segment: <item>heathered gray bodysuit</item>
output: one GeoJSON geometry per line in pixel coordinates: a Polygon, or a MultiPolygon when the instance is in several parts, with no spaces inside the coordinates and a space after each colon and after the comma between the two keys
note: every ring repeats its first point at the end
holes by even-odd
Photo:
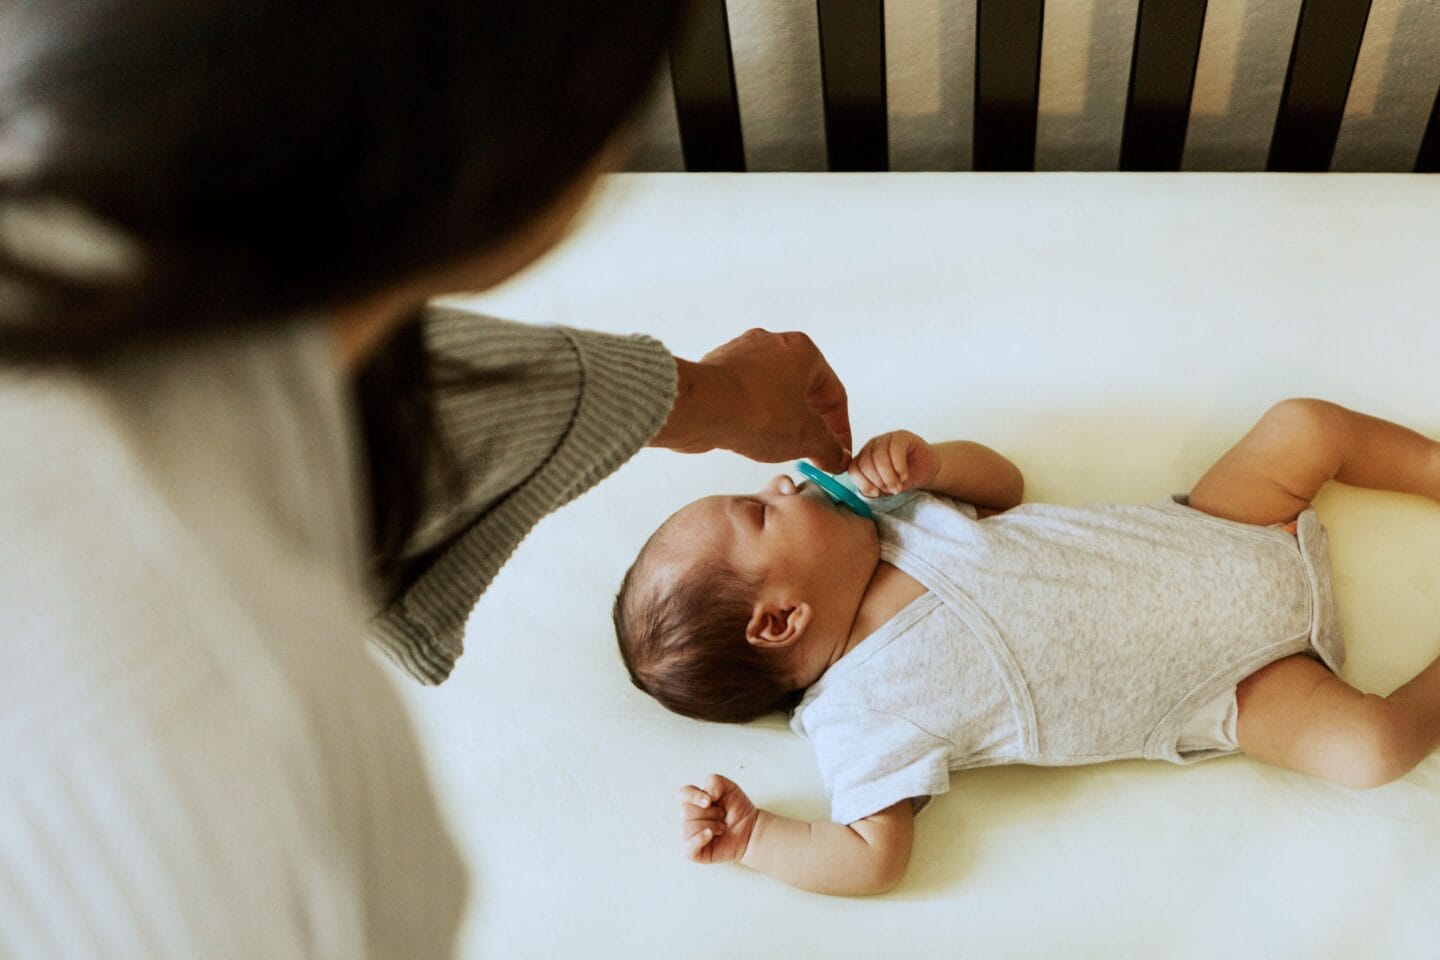
{"type": "Polygon", "coordinates": [[[1345,656],[1332,596],[1324,530],[1312,509],[1300,515],[1296,532],[1225,521],[1190,508],[1180,496],[1149,505],[1100,504],[1077,507],[1029,503],[980,521],[966,504],[922,492],[874,501],[882,557],[922,583],[928,590],[839,660],[805,694],[791,725],[813,742],[836,822],[851,823],[904,799],[943,793],[952,770],[1004,763],[1070,765],[1126,758],[1154,758],[1184,764],[1222,752],[1180,753],[1176,742],[1189,717],[1260,667],[1292,653],[1309,652],[1337,671],[1345,656]]]}

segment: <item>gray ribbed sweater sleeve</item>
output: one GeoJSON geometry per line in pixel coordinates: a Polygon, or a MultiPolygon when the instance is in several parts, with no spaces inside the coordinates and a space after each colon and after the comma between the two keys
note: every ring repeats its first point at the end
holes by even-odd
{"type": "Polygon", "coordinates": [[[475,374],[459,384],[437,388],[434,400],[442,443],[463,474],[464,486],[452,491],[433,476],[426,489],[426,507],[407,553],[422,558],[418,572],[373,622],[372,639],[406,670],[423,683],[438,684],[447,677],[462,652],[465,621],[491,580],[539,519],[583,493],[626,461],[659,430],[670,410],[676,391],[676,365],[669,351],[656,339],[514,323],[451,309],[434,308],[426,316],[426,340],[432,354],[462,362],[475,374]]]}

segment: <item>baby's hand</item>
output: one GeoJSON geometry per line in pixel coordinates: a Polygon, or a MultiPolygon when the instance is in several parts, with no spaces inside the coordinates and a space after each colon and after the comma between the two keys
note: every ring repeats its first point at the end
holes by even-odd
{"type": "Polygon", "coordinates": [[[915,489],[923,488],[933,480],[940,468],[940,459],[931,445],[911,431],[898,430],[872,438],[854,457],[848,469],[848,473],[862,493],[868,496],[892,495],[915,489]]]}
{"type": "Polygon", "coordinates": [[[704,788],[688,785],[679,792],[678,798],[681,805],[682,836],[688,858],[696,862],[715,863],[739,860],[745,854],[758,814],[757,809],[742,790],[734,783],[721,775],[711,774],[704,788]]]}

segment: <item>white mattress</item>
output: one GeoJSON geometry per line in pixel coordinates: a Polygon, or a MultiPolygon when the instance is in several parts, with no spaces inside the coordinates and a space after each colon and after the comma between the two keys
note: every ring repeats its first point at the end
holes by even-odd
{"type": "MultiPolygon", "coordinates": [[[[758,803],[791,815],[825,818],[827,803],[808,745],[777,719],[745,726],[708,725],[671,716],[630,686],[615,649],[608,613],[617,581],[647,534],[674,509],[700,494],[758,488],[777,469],[720,453],[691,457],[646,450],[619,473],[539,526],[494,583],[469,624],[466,655],[441,689],[406,686],[434,778],[473,875],[473,894],[463,957],[1181,957],[1422,957],[1440,953],[1440,759],[1433,757],[1402,781],[1367,794],[1232,758],[1186,768],[1139,761],[1069,769],[1005,768],[966,772],[920,817],[910,871],[892,894],[866,900],[831,899],[793,890],[741,866],[695,866],[682,857],[674,791],[716,770],[737,779],[758,803]]],[[[848,386],[856,440],[902,425],[934,439],[974,438],[1007,453],[1024,471],[1030,500],[1147,500],[1189,487],[1271,402],[1291,395],[1321,396],[1440,436],[1440,181],[1418,175],[648,175],[615,176],[568,245],[505,287],[462,302],[508,318],[659,335],[677,354],[691,359],[751,325],[810,332],[848,386]]],[[[1387,693],[1440,653],[1440,506],[1418,498],[1332,487],[1321,495],[1350,657],[1344,678],[1366,690],[1387,693]]]]}

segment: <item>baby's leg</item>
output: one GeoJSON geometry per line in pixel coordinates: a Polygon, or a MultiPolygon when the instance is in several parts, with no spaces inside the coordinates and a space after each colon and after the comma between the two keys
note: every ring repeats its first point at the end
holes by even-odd
{"type": "Polygon", "coordinates": [[[1238,684],[1237,742],[1244,753],[1261,761],[1356,788],[1377,787],[1403,776],[1440,745],[1440,660],[1431,663],[1419,675],[1386,697],[1364,694],[1339,679],[1315,658],[1298,654],[1270,664],[1238,684]]]}
{"type": "Polygon", "coordinates": [[[1333,479],[1356,486],[1421,494],[1440,500],[1440,445],[1404,427],[1319,400],[1291,398],[1271,407],[1248,433],[1203,476],[1189,495],[1194,508],[1225,518],[1262,525],[1289,522],[1305,509],[1326,481],[1333,479]]]}
{"type": "MultiPolygon", "coordinates": [[[[1335,676],[1316,659],[1299,654],[1266,666],[1238,684],[1237,740],[1243,752],[1259,760],[1354,787],[1376,787],[1402,776],[1440,744],[1440,659],[1387,697],[1361,693],[1335,676]]],[[[1421,494],[1440,500],[1440,444],[1398,425],[1317,400],[1298,399],[1279,402],[1201,478],[1189,497],[1193,507],[1229,519],[1264,525],[1291,521],[1305,509],[1326,481],[1333,479],[1358,486],[1421,494]]]]}

